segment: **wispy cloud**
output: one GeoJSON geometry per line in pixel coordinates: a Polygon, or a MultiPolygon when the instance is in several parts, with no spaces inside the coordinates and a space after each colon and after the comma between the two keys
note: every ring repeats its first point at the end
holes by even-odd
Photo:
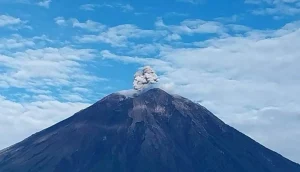
{"type": "Polygon", "coordinates": [[[110,44],[111,46],[118,47],[127,47],[129,43],[128,40],[131,39],[149,38],[151,37],[155,38],[158,35],[163,33],[159,31],[147,30],[141,29],[134,25],[129,24],[119,25],[111,27],[109,27],[100,23],[91,20],[87,20],[87,21],[82,23],[77,20],[78,19],[72,18],[67,20],[62,17],[58,17],[54,19],[57,25],[66,26],[70,25],[75,28],[80,28],[88,31],[95,32],[99,32],[99,34],[87,34],[76,36],[73,38],[77,41],[81,43],[97,43],[95,42],[110,44]]]}
{"type": "Polygon", "coordinates": [[[100,23],[92,21],[93,20],[87,20],[86,22],[82,23],[78,21],[79,20],[72,18],[74,19],[71,19],[73,27],[75,27],[88,30],[90,31],[97,32],[104,30],[106,27],[106,26],[100,23]]]}
{"type": "Polygon", "coordinates": [[[55,23],[62,26],[67,24],[67,21],[63,18],[65,17],[58,17],[54,18],[55,23]]]}
{"type": "Polygon", "coordinates": [[[56,17],[54,20],[56,23],[57,24],[61,26],[65,26],[69,25],[75,28],[78,28],[93,32],[98,32],[103,30],[107,27],[105,25],[98,22],[92,21],[93,20],[88,20],[84,22],[77,21],[79,20],[78,19],[72,18],[67,20],[62,17],[56,17]]]}
{"type": "Polygon", "coordinates": [[[80,87],[75,87],[71,89],[76,92],[85,93],[90,92],[90,90],[86,88],[80,87]]]}
{"type": "Polygon", "coordinates": [[[81,11],[82,10],[89,11],[93,11],[97,9],[98,8],[115,8],[119,9],[123,12],[127,12],[135,10],[134,9],[130,4],[114,3],[104,3],[102,4],[84,4],[80,6],[81,11]]]}
{"type": "Polygon", "coordinates": [[[131,50],[127,53],[131,54],[136,55],[148,56],[152,56],[158,53],[161,46],[160,44],[156,43],[157,44],[153,43],[149,43],[147,44],[139,44],[131,46],[131,48],[130,48],[131,50]]]}
{"type": "Polygon", "coordinates": [[[213,21],[206,21],[198,19],[196,20],[185,20],[180,23],[180,25],[166,25],[162,19],[160,18],[156,21],[155,26],[159,29],[163,29],[171,31],[173,33],[182,34],[186,34],[205,33],[215,33],[220,34],[224,32],[224,27],[221,23],[213,21]]]}
{"type": "Polygon", "coordinates": [[[240,20],[242,19],[242,17],[238,15],[233,15],[229,17],[218,17],[214,19],[221,22],[230,23],[235,23],[240,20]]]}
{"type": "Polygon", "coordinates": [[[128,39],[135,39],[148,37],[155,36],[157,32],[150,30],[145,30],[141,29],[134,25],[126,24],[124,25],[120,25],[113,27],[108,28],[107,30],[97,35],[87,35],[79,36],[75,37],[76,40],[82,43],[101,42],[109,44],[113,46],[120,47],[124,47],[128,46],[128,39]]]}
{"type": "Polygon", "coordinates": [[[174,34],[170,34],[166,36],[168,37],[164,38],[168,41],[176,41],[181,40],[181,36],[180,35],[175,33],[176,34],[172,33],[174,34]]]}
{"type": "Polygon", "coordinates": [[[190,15],[186,13],[185,13],[171,12],[169,12],[164,15],[167,17],[186,17],[190,15]]]}
{"type": "Polygon", "coordinates": [[[68,47],[56,48],[48,48],[34,49],[28,49],[24,51],[19,51],[5,55],[0,55],[0,66],[4,66],[6,70],[0,74],[0,80],[4,82],[11,87],[24,88],[30,89],[45,88],[53,87],[70,86],[77,87],[85,85],[90,83],[103,81],[105,79],[93,76],[84,70],[84,65],[81,65],[82,60],[86,62],[93,59],[96,55],[96,51],[89,49],[76,49],[68,47]]]}
{"type": "Polygon", "coordinates": [[[32,29],[32,27],[26,24],[29,22],[25,20],[22,20],[19,18],[14,17],[9,15],[0,15],[0,28],[6,28],[12,30],[28,29],[32,29]]]}
{"type": "Polygon", "coordinates": [[[134,9],[131,5],[127,4],[118,4],[117,6],[122,9],[123,12],[133,11],[134,9]]]}
{"type": "Polygon", "coordinates": [[[162,71],[168,71],[172,69],[170,66],[172,65],[168,62],[160,59],[154,58],[148,58],[136,56],[130,56],[118,55],[111,52],[107,50],[103,50],[102,52],[101,50],[101,54],[103,58],[103,59],[107,59],[119,61],[126,63],[137,63],[143,65],[149,65],[154,66],[154,68],[159,70],[162,71]]]}
{"type": "MultiPolygon", "coordinates": [[[[7,0],[7,2],[14,3],[26,4],[31,5],[35,5],[46,8],[49,8],[52,1],[53,0],[11,0],[9,1],[7,0]]],[[[5,3],[5,0],[4,1],[5,3]]]]}
{"type": "Polygon", "coordinates": [[[246,0],[245,3],[248,4],[252,4],[258,6],[257,9],[252,10],[252,13],[256,15],[290,15],[288,16],[299,15],[300,13],[300,7],[296,4],[300,3],[300,1],[298,0],[246,0]]]}
{"type": "Polygon", "coordinates": [[[84,4],[80,6],[81,11],[82,10],[89,11],[94,11],[95,9],[96,8],[100,5],[94,4],[84,4]]]}
{"type": "Polygon", "coordinates": [[[41,101],[48,101],[55,100],[55,98],[51,96],[47,95],[39,94],[40,95],[35,95],[32,97],[34,100],[41,101]]]}
{"type": "Polygon", "coordinates": [[[15,25],[21,24],[22,22],[20,18],[16,18],[8,15],[0,15],[0,27],[15,25]]]}
{"type": "Polygon", "coordinates": [[[26,26],[27,21],[22,20],[19,18],[14,17],[9,15],[0,15],[0,28],[3,27],[10,28],[8,29],[16,30],[24,28],[31,29],[31,27],[27,25],[26,26]]]}
{"type": "Polygon", "coordinates": [[[37,2],[37,5],[47,8],[49,8],[50,4],[52,1],[50,0],[42,0],[44,1],[37,2]]]}
{"type": "Polygon", "coordinates": [[[64,25],[71,24],[75,27],[77,27],[91,31],[102,31],[98,34],[89,34],[79,35],[74,37],[78,42],[83,43],[95,43],[97,42],[109,44],[114,47],[127,47],[135,44],[133,40],[138,40],[146,38],[151,38],[152,40],[156,40],[160,42],[166,41],[170,42],[174,41],[178,41],[182,39],[182,36],[188,35],[189,36],[197,34],[212,34],[222,36],[226,36],[229,32],[238,34],[243,33],[251,29],[243,25],[233,24],[223,24],[219,22],[215,21],[206,21],[198,19],[194,20],[190,19],[189,20],[185,20],[176,25],[167,25],[160,17],[155,23],[155,30],[147,30],[139,28],[137,26],[128,24],[115,26],[111,27],[106,26],[94,21],[88,21],[81,23],[76,19],[72,19],[66,20],[61,17],[55,19],[56,23],[60,25],[64,25]]]}
{"type": "Polygon", "coordinates": [[[63,94],[61,95],[62,99],[72,102],[82,102],[87,101],[78,94],[73,94],[69,93],[67,94],[63,94]]]}
{"type": "Polygon", "coordinates": [[[205,2],[205,0],[176,0],[179,2],[183,2],[193,4],[200,4],[205,2]]]}
{"type": "Polygon", "coordinates": [[[15,34],[8,38],[0,38],[0,53],[1,51],[2,50],[15,49],[27,47],[31,47],[35,46],[35,42],[31,39],[27,39],[22,37],[22,36],[15,34]]]}

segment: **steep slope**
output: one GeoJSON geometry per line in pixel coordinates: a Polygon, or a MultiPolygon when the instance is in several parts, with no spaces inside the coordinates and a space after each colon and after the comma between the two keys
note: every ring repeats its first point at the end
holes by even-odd
{"type": "Polygon", "coordinates": [[[173,96],[159,89],[153,89],[132,99],[120,94],[111,94],[88,108],[77,113],[71,117],[20,142],[0,152],[0,172],[7,172],[122,172],[224,172],[300,172],[300,166],[290,161],[278,154],[266,148],[224,123],[203,107],[179,96],[173,96]]]}

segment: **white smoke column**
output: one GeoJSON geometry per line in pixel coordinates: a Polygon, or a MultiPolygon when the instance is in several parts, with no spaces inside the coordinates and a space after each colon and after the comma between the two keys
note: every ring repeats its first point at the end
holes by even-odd
{"type": "Polygon", "coordinates": [[[141,70],[136,72],[134,76],[134,79],[133,86],[135,90],[141,91],[145,88],[147,88],[150,84],[154,84],[158,82],[158,77],[154,71],[150,66],[146,66],[141,70]]]}

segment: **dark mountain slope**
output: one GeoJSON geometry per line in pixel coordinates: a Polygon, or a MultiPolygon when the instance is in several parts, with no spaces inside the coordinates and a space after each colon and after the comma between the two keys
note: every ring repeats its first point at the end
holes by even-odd
{"type": "Polygon", "coordinates": [[[153,89],[133,98],[129,98],[119,94],[111,94],[88,108],[77,113],[71,117],[20,142],[0,152],[0,172],[117,172],[300,172],[300,166],[290,161],[278,154],[266,148],[224,123],[203,107],[179,96],[173,96],[159,89],[153,89]]]}

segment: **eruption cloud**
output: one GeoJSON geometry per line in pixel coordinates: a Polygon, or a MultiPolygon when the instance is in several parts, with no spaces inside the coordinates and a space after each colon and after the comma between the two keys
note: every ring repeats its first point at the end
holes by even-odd
{"type": "Polygon", "coordinates": [[[138,91],[141,91],[149,86],[149,85],[154,84],[158,82],[158,77],[153,69],[149,66],[144,66],[142,70],[137,71],[134,76],[134,80],[133,85],[134,89],[138,91]]]}

